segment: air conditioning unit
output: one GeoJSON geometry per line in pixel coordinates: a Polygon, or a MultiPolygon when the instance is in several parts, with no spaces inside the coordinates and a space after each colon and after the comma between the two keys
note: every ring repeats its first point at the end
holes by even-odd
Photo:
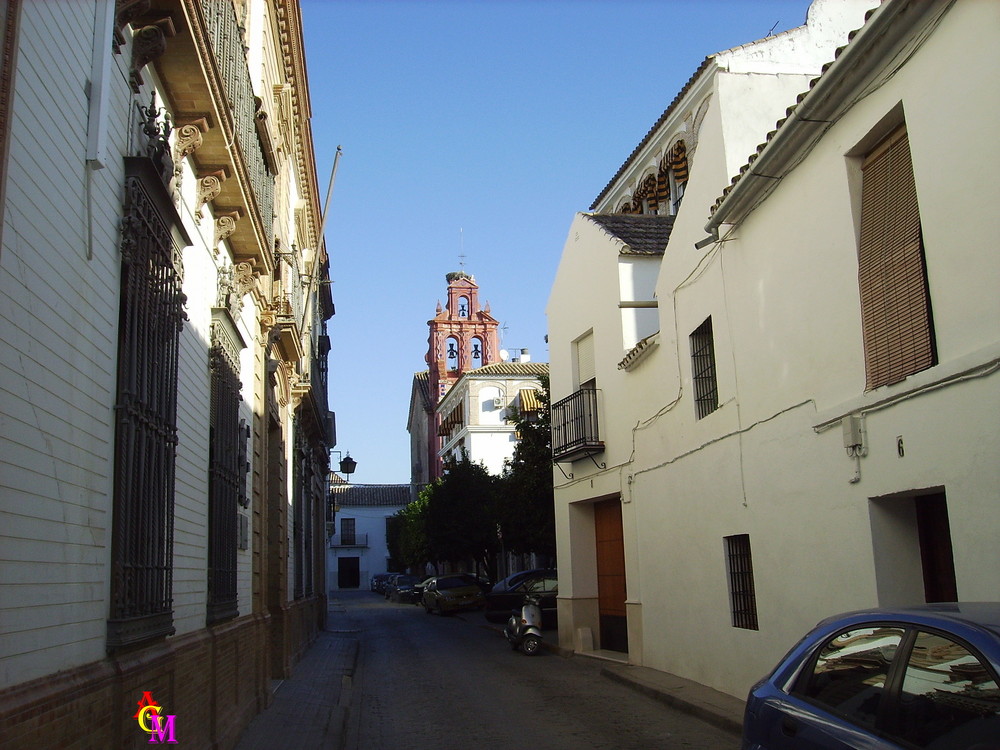
{"type": "Polygon", "coordinates": [[[493,409],[499,409],[503,408],[503,399],[498,397],[493,399],[493,409]]]}

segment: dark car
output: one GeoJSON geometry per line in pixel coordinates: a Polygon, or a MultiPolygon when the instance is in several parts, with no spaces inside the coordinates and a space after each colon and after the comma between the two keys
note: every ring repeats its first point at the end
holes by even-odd
{"type": "Polygon", "coordinates": [[[518,572],[512,574],[493,585],[490,590],[496,592],[509,590],[525,579],[531,577],[542,575],[547,575],[551,577],[556,577],[556,569],[537,568],[518,572]]]}
{"type": "Polygon", "coordinates": [[[492,622],[505,622],[510,616],[512,611],[521,609],[526,594],[534,594],[538,596],[543,618],[542,625],[546,628],[555,627],[557,622],[556,603],[558,592],[558,582],[554,569],[545,571],[532,571],[525,574],[515,574],[516,579],[513,585],[505,585],[509,578],[496,584],[490,592],[486,594],[486,602],[484,612],[486,619],[492,622]]]}
{"type": "Polygon", "coordinates": [[[745,711],[742,750],[824,749],[905,750],[1000,750],[1000,603],[960,603],[852,612],[824,620],[795,646],[770,675],[751,688],[745,711]]]}
{"type": "Polygon", "coordinates": [[[377,573],[372,576],[370,582],[370,590],[379,593],[384,593],[384,587],[391,574],[387,573],[377,573]]]}
{"type": "Polygon", "coordinates": [[[412,603],[415,599],[416,585],[421,581],[417,576],[405,574],[400,574],[395,576],[387,588],[386,598],[393,602],[412,603]]]}
{"type": "Polygon", "coordinates": [[[422,595],[422,604],[428,613],[434,611],[441,615],[464,609],[474,609],[481,608],[484,603],[484,595],[479,581],[476,577],[469,574],[447,574],[433,577],[425,582],[422,595]]]}

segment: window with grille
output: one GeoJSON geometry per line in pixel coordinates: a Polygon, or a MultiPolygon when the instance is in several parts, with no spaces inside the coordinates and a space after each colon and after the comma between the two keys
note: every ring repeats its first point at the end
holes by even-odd
{"type": "Polygon", "coordinates": [[[208,620],[209,624],[238,616],[237,591],[237,549],[239,542],[238,506],[244,502],[246,481],[246,425],[240,418],[241,386],[234,354],[224,344],[219,324],[214,324],[212,334],[213,343],[209,356],[211,384],[210,404],[209,475],[208,620]]]}
{"type": "Polygon", "coordinates": [[[352,518],[341,518],[341,536],[342,544],[347,545],[353,545],[356,541],[356,519],[352,518]]]}
{"type": "Polygon", "coordinates": [[[692,374],[696,413],[698,420],[718,409],[718,393],[712,321],[710,316],[690,336],[690,344],[692,360],[692,374]]]}
{"type": "Polygon", "coordinates": [[[180,334],[185,319],[180,250],[186,239],[167,192],[148,159],[130,158],[126,160],[125,202],[122,225],[117,390],[115,409],[115,472],[113,509],[111,606],[108,620],[107,649],[112,651],[172,634],[172,580],[178,351],[180,334]]]}
{"type": "Polygon", "coordinates": [[[902,126],[867,155],[862,166],[862,195],[859,258],[859,279],[864,347],[868,390],[902,381],[906,377],[936,364],[936,352],[919,213],[907,131],[902,126]]]}
{"type": "Polygon", "coordinates": [[[727,571],[729,582],[732,622],[733,627],[758,630],[758,623],[751,552],[749,535],[744,534],[724,537],[727,559],[727,571]]]}

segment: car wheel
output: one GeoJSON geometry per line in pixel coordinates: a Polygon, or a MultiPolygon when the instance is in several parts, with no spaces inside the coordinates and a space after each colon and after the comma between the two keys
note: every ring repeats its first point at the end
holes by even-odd
{"type": "Polygon", "coordinates": [[[521,645],[521,649],[524,654],[531,656],[537,654],[540,648],[540,641],[538,637],[534,635],[529,635],[524,638],[521,645]]]}

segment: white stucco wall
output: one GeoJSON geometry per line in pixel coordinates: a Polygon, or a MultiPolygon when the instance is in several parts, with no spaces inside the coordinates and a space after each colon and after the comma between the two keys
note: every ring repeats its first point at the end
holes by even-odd
{"type": "MultiPolygon", "coordinates": [[[[86,81],[91,69],[89,45],[50,45],[51,27],[94,28],[94,3],[25,3],[21,5],[21,43],[10,128],[10,146],[0,266],[0,344],[6,353],[0,360],[0,397],[4,403],[0,438],[0,598],[0,688],[104,656],[109,585],[113,419],[119,266],[118,245],[125,132],[121,127],[108,130],[108,166],[91,174],[93,253],[88,259],[85,190],[86,127],[66,127],[66,122],[87,123],[86,81]]],[[[125,76],[116,66],[110,79],[110,110],[124,117],[129,101],[125,76]]]]}
{"type": "Polygon", "coordinates": [[[1000,220],[989,208],[1000,197],[989,169],[1000,154],[984,123],[994,122],[1000,102],[980,94],[996,87],[996,17],[987,4],[958,3],[900,70],[856,104],[760,207],[720,244],[696,250],[709,209],[726,185],[738,144],[761,143],[767,132],[751,133],[740,102],[759,93],[748,77],[722,73],[700,132],[691,178],[656,282],[660,327],[655,349],[627,373],[610,371],[619,356],[610,318],[615,294],[607,285],[609,247],[588,237],[585,218],[576,217],[569,234],[548,306],[553,401],[574,392],[572,342],[592,328],[596,344],[604,470],[585,460],[573,463],[571,480],[555,469],[560,580],[560,643],[573,648],[576,626],[594,627],[594,562],[591,500],[622,493],[631,661],[685,676],[740,697],[819,618],[848,608],[905,602],[923,594],[912,510],[914,496],[943,489],[947,499],[959,597],[969,600],[1000,597],[1000,554],[992,541],[1000,526],[994,491],[1000,478],[996,363],[1000,354],[1000,260],[991,250],[1000,220]],[[886,116],[901,109],[909,131],[922,220],[939,364],[896,385],[866,394],[857,274],[857,149],[886,116]],[[723,538],[750,534],[760,630],[732,628],[723,538]],[[695,419],[688,335],[710,315],[713,322],[720,407],[702,419],[695,419]],[[850,413],[862,413],[868,453],[860,462],[860,481],[851,482],[857,465],[845,453],[839,419],[850,413]],[[928,81],[951,81],[928,97],[928,81]],[[586,307],[573,300],[582,288],[589,289],[586,307]]]}

